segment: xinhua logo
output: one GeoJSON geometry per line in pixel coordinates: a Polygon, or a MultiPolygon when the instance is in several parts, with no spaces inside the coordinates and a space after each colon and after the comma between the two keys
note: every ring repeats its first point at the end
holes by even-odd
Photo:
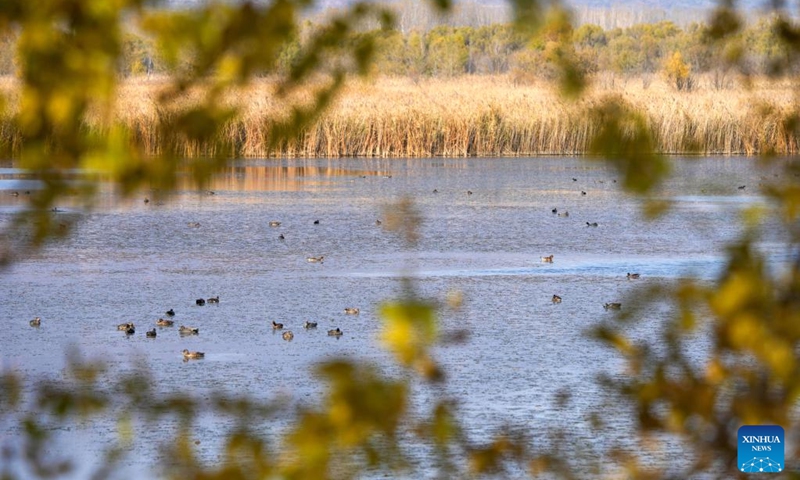
{"type": "Polygon", "coordinates": [[[738,467],[741,472],[752,473],[782,472],[784,468],[784,430],[781,426],[773,425],[746,425],[739,428],[738,433],[738,467]]]}

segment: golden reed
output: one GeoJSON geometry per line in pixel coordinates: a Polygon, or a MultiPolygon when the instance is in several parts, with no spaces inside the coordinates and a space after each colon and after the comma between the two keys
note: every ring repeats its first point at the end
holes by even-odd
{"type": "MultiPolygon", "coordinates": [[[[273,84],[265,79],[246,90],[229,93],[226,103],[240,107],[241,115],[225,124],[218,137],[206,143],[177,140],[161,131],[166,116],[175,114],[159,104],[158,93],[166,83],[156,79],[129,79],[120,86],[115,121],[130,131],[135,144],[147,155],[166,153],[188,156],[218,154],[249,157],[284,156],[309,157],[391,157],[573,155],[585,153],[593,135],[600,127],[597,118],[585,113],[611,95],[623,100],[646,116],[660,154],[798,154],[798,99],[794,85],[759,82],[759,87],[718,90],[702,87],[690,92],[678,92],[659,80],[645,83],[634,79],[604,88],[599,81],[578,101],[565,100],[550,85],[518,85],[508,76],[467,76],[454,79],[427,79],[385,78],[352,82],[334,104],[314,126],[270,150],[270,121],[285,114],[286,108],[273,94],[273,84]],[[228,152],[217,151],[223,144],[228,152]]],[[[21,141],[10,120],[12,113],[8,110],[0,120],[0,147],[11,154],[20,149],[21,141]]],[[[7,81],[0,86],[13,110],[14,82],[7,81]]],[[[91,114],[86,119],[87,129],[102,130],[101,122],[91,114]]],[[[196,98],[188,94],[182,103],[189,106],[196,98]]]]}

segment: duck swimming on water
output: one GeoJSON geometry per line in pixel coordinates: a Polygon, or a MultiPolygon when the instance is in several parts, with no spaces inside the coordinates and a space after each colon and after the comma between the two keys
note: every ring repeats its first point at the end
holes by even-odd
{"type": "Polygon", "coordinates": [[[328,336],[334,336],[338,337],[342,335],[343,335],[343,331],[339,330],[341,329],[337,327],[336,329],[328,330],[328,333],[327,331],[328,336]]]}
{"type": "Polygon", "coordinates": [[[188,360],[189,359],[201,359],[205,356],[204,352],[201,352],[197,351],[191,352],[187,349],[184,349],[182,352],[184,359],[188,360]]]}

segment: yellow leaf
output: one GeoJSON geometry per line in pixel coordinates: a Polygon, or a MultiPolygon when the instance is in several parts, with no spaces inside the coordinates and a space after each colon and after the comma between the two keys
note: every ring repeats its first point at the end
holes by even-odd
{"type": "Polygon", "coordinates": [[[744,313],[737,316],[732,320],[729,333],[729,337],[732,344],[735,348],[746,348],[755,345],[761,345],[763,341],[763,330],[760,325],[759,319],[750,314],[744,313]]]}
{"type": "Polygon", "coordinates": [[[379,309],[385,323],[382,335],[382,339],[387,348],[394,353],[402,364],[409,366],[416,360],[427,357],[427,349],[434,343],[436,336],[436,324],[433,308],[428,304],[412,301],[386,303],[379,309]]]}
{"type": "Polygon", "coordinates": [[[711,306],[716,314],[722,316],[728,316],[734,313],[747,303],[751,293],[757,287],[749,277],[740,273],[732,273],[720,287],[716,294],[711,300],[711,306]]]}

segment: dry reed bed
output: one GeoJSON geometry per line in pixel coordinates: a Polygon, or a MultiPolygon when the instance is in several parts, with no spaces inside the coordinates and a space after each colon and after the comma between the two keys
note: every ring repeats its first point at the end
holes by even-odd
{"type": "MultiPolygon", "coordinates": [[[[370,157],[475,156],[501,156],[585,153],[592,137],[600,128],[597,118],[586,114],[613,94],[644,115],[661,153],[750,154],[766,153],[798,154],[798,133],[785,127],[799,110],[792,85],[763,86],[750,90],[742,89],[677,92],[660,82],[654,82],[646,89],[631,82],[611,89],[596,88],[577,101],[564,100],[548,86],[515,85],[506,77],[465,77],[449,80],[381,79],[369,82],[353,82],[315,125],[269,152],[270,121],[286,114],[285,104],[274,96],[271,82],[261,82],[244,91],[232,92],[225,101],[242,109],[238,118],[225,124],[218,138],[203,144],[177,141],[163,131],[164,120],[176,113],[158,102],[158,93],[164,84],[156,80],[133,80],[121,85],[115,120],[131,131],[135,144],[147,154],[172,153],[189,156],[216,153],[254,157],[276,155],[317,157],[361,156],[370,157]],[[228,152],[214,151],[220,144],[227,145],[228,152]]],[[[19,148],[19,137],[7,119],[0,126],[0,142],[11,151],[19,148]]],[[[88,129],[104,129],[92,114],[86,120],[88,129]]],[[[180,105],[189,105],[200,97],[189,94],[180,105]]],[[[311,96],[297,92],[297,99],[311,96]]]]}

